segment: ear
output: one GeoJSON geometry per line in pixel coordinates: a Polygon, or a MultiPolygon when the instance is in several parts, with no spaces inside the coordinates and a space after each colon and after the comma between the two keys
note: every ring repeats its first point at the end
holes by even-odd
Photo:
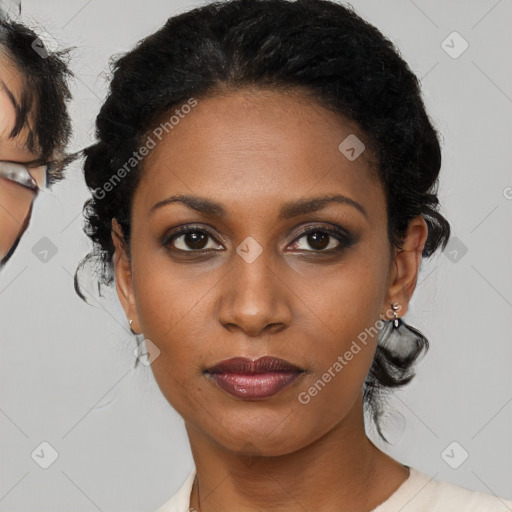
{"type": "Polygon", "coordinates": [[[396,249],[390,277],[390,281],[387,300],[387,305],[388,317],[391,304],[399,303],[397,312],[399,317],[404,316],[408,309],[408,305],[415,289],[417,283],[417,279],[422,259],[422,252],[424,248],[428,233],[428,228],[424,219],[422,216],[418,216],[410,221],[407,232],[400,249],[396,249]]]}
{"type": "Polygon", "coordinates": [[[117,293],[128,320],[133,320],[131,328],[135,333],[140,333],[140,327],[136,308],[132,282],[131,264],[127,254],[120,225],[115,218],[112,221],[112,227],[111,234],[115,250],[113,257],[114,268],[116,287],[117,293]]]}

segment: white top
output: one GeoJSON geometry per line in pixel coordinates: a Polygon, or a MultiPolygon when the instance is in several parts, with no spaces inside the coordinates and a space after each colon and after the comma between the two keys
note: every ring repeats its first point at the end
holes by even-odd
{"type": "MultiPolygon", "coordinates": [[[[375,508],[372,512],[506,512],[512,511],[512,501],[493,496],[488,494],[476,491],[470,491],[462,487],[445,482],[438,482],[410,466],[410,475],[388,499],[375,508]]],[[[175,495],[156,512],[189,512],[191,492],[195,476],[195,468],[187,477],[184,483],[175,495]]]]}

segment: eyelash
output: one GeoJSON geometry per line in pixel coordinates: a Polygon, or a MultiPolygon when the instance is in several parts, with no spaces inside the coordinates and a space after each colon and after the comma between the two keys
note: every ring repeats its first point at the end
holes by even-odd
{"type": "MultiPolygon", "coordinates": [[[[331,254],[338,253],[351,246],[355,242],[354,237],[342,228],[337,227],[315,226],[310,226],[297,234],[297,235],[289,245],[292,245],[309,234],[320,232],[325,233],[339,242],[337,246],[328,250],[317,250],[313,249],[307,250],[303,249],[299,249],[299,251],[316,254],[331,254]]],[[[172,242],[183,235],[194,233],[199,233],[208,235],[213,240],[220,245],[211,231],[203,227],[188,225],[178,229],[165,236],[162,241],[162,245],[166,247],[169,251],[181,253],[191,253],[197,255],[203,255],[211,253],[213,251],[221,251],[217,249],[192,249],[188,250],[178,249],[174,247],[170,247],[172,242]]]]}

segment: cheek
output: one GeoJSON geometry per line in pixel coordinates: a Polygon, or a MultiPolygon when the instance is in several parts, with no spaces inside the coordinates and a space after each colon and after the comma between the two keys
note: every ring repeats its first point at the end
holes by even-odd
{"type": "Polygon", "coordinates": [[[15,183],[0,178],[0,258],[4,256],[9,250],[23,230],[23,227],[28,217],[34,196],[33,192],[15,183]]]}
{"type": "Polygon", "coordinates": [[[354,266],[349,273],[347,269],[333,274],[325,283],[322,300],[317,301],[315,313],[325,327],[322,331],[323,335],[319,337],[309,347],[312,372],[304,381],[297,397],[299,403],[325,413],[325,421],[331,416],[333,421],[346,413],[358,395],[373,361],[381,322],[380,317],[386,286],[380,273],[374,268],[354,266]]]}
{"type": "MultiPolygon", "coordinates": [[[[312,308],[320,336],[311,329],[309,333],[310,344],[308,348],[312,369],[312,373],[305,379],[298,399],[301,404],[309,404],[314,408],[332,412],[335,416],[343,413],[353,402],[364,382],[374,358],[379,330],[382,326],[381,316],[387,293],[389,258],[381,256],[387,254],[388,247],[385,240],[380,245],[362,247],[344,260],[343,264],[326,270],[317,270],[315,277],[311,276],[309,287],[309,296],[316,298],[308,303],[312,308]],[[311,290],[317,290],[316,294],[312,295],[311,290]],[[332,404],[336,404],[336,408],[332,409],[332,404]]],[[[308,296],[308,292],[304,287],[302,291],[304,297],[308,296]]]]}
{"type": "Polygon", "coordinates": [[[302,270],[301,287],[297,292],[311,308],[323,330],[332,341],[325,345],[336,351],[342,350],[362,333],[376,324],[385,306],[388,289],[388,279],[389,261],[386,242],[382,240],[373,240],[372,243],[364,242],[358,247],[348,251],[339,264],[328,266],[317,265],[308,267],[304,266],[302,270]]]}
{"type": "Polygon", "coordinates": [[[209,347],[208,338],[211,333],[213,318],[205,309],[209,299],[207,292],[213,288],[215,282],[209,274],[193,280],[184,278],[184,274],[176,265],[172,265],[164,257],[140,253],[133,253],[132,267],[133,271],[133,286],[138,318],[143,335],[157,345],[160,351],[159,357],[153,362],[152,367],[157,382],[164,395],[179,412],[180,406],[176,401],[186,400],[193,387],[197,385],[197,380],[201,375],[201,363],[208,357],[206,353],[209,347]]]}
{"type": "MultiPolygon", "coordinates": [[[[199,371],[198,360],[201,354],[198,340],[197,323],[193,320],[198,313],[193,307],[195,295],[191,296],[190,287],[181,287],[178,280],[165,280],[158,276],[157,268],[151,271],[146,270],[138,274],[139,278],[134,284],[138,318],[144,338],[152,341],[161,352],[151,366],[156,381],[162,393],[174,409],[184,416],[189,416],[191,407],[196,402],[189,397],[197,395],[194,389],[198,384],[199,371]]],[[[137,275],[135,267],[133,276],[137,275]]]]}

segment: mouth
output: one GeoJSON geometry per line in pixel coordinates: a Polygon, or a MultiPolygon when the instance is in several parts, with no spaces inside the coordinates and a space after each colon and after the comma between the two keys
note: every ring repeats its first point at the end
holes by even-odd
{"type": "Polygon", "coordinates": [[[216,385],[233,396],[247,400],[254,400],[265,399],[273,396],[293,383],[305,370],[282,359],[269,356],[264,356],[254,360],[243,357],[236,357],[225,360],[209,368],[205,372],[216,385]]]}

